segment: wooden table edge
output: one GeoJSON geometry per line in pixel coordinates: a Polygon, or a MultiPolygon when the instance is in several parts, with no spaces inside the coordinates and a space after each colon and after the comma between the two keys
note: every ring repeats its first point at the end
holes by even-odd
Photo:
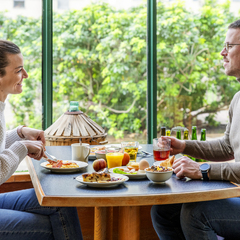
{"type": "Polygon", "coordinates": [[[221,199],[240,196],[240,189],[238,185],[234,183],[232,183],[234,187],[225,189],[220,189],[209,191],[193,192],[185,193],[183,197],[181,193],[171,193],[162,195],[160,194],[155,194],[150,197],[136,195],[127,197],[111,196],[112,198],[99,196],[96,203],[96,197],[80,197],[82,196],[75,197],[71,196],[67,197],[63,196],[46,196],[42,188],[31,159],[27,157],[26,161],[35,191],[39,202],[41,206],[74,207],[95,207],[94,240],[99,240],[112,239],[112,230],[110,231],[109,227],[111,223],[112,215],[109,219],[109,211],[113,211],[111,207],[117,206],[121,208],[121,213],[120,217],[134,225],[134,235],[132,228],[127,228],[129,224],[123,223],[118,225],[120,231],[124,232],[124,235],[119,234],[119,240],[126,240],[126,234],[127,232],[129,236],[127,239],[136,240],[140,240],[139,233],[139,206],[149,205],[166,204],[183,203],[204,201],[221,199]],[[102,220],[104,215],[104,221],[102,220]]]}
{"type": "Polygon", "coordinates": [[[35,190],[35,194],[36,193],[39,204],[42,205],[43,200],[45,196],[44,192],[42,188],[39,180],[37,176],[37,174],[34,168],[31,158],[27,156],[26,158],[26,162],[29,172],[33,186],[35,190]]]}
{"type": "Polygon", "coordinates": [[[98,197],[98,201],[96,203],[96,198],[86,197],[75,197],[53,196],[55,197],[50,196],[42,195],[41,190],[35,189],[37,195],[41,195],[39,199],[42,206],[50,206],[83,207],[96,207],[133,206],[161,205],[166,204],[185,203],[206,201],[223,199],[227,198],[240,197],[240,188],[230,188],[224,191],[224,195],[222,189],[216,190],[209,192],[210,191],[195,193],[197,192],[191,193],[185,193],[183,198],[180,193],[172,194],[167,194],[163,196],[161,195],[152,195],[151,198],[147,197],[141,197],[141,200],[139,200],[139,196],[134,196],[126,198],[127,197],[111,197],[111,200],[107,197],[98,197]]]}
{"type": "Polygon", "coordinates": [[[65,206],[72,207],[70,206],[79,207],[105,207],[122,206],[120,207],[129,206],[137,206],[169,204],[195,202],[214,200],[236,197],[240,197],[240,188],[238,184],[232,183],[234,187],[232,188],[219,189],[210,191],[209,190],[196,192],[187,192],[181,197],[182,193],[168,193],[163,195],[161,194],[154,194],[150,196],[141,196],[137,195],[126,197],[127,196],[120,197],[122,196],[99,196],[96,203],[96,197],[66,196],[49,196],[45,195],[38,178],[31,159],[27,156],[26,161],[29,171],[34,188],[40,205],[45,206],[65,206]]]}

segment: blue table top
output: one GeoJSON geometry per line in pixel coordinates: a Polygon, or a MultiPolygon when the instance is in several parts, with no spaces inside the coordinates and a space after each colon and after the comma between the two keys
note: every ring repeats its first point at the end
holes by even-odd
{"type": "MultiPolygon", "coordinates": [[[[94,198],[122,198],[125,205],[124,199],[135,199],[132,203],[137,205],[141,205],[139,198],[145,198],[149,198],[149,205],[155,203],[161,204],[161,200],[165,204],[167,200],[173,203],[182,202],[188,202],[187,195],[191,196],[193,193],[197,193],[193,199],[199,198],[199,201],[214,199],[221,199],[217,191],[222,190],[231,189],[235,190],[239,189],[237,186],[227,181],[213,181],[205,182],[201,180],[191,180],[186,181],[186,179],[181,180],[176,177],[175,174],[167,181],[161,184],[156,184],[147,179],[135,180],[130,180],[113,188],[91,188],[78,182],[75,178],[85,172],[93,172],[92,164],[93,160],[89,160],[89,166],[80,172],[72,173],[54,173],[40,166],[40,163],[45,160],[37,161],[31,158],[30,162],[33,164],[34,172],[29,169],[32,179],[38,180],[42,189],[44,197],[69,198],[83,199],[94,198]],[[159,201],[151,202],[151,196],[158,197],[159,201]],[[213,196],[208,199],[207,194],[211,192],[213,196]],[[185,201],[182,197],[185,193],[186,199],[185,201]],[[178,196],[180,197],[178,201],[178,196]]],[[[71,146],[52,146],[50,147],[46,147],[47,151],[58,158],[63,160],[67,160],[71,159],[71,146]]],[[[137,161],[139,161],[144,158],[148,160],[150,167],[154,161],[152,156],[148,157],[138,154],[137,161]]],[[[142,149],[148,152],[152,152],[152,144],[142,144],[142,149]]],[[[222,194],[222,198],[232,197],[234,195],[228,195],[225,197],[222,194]]],[[[37,186],[34,183],[35,191],[37,186]]],[[[81,201],[79,201],[79,205],[81,205],[81,201]]],[[[113,200],[111,205],[114,205],[113,200]]],[[[89,203],[90,206],[93,203],[89,203]]]]}

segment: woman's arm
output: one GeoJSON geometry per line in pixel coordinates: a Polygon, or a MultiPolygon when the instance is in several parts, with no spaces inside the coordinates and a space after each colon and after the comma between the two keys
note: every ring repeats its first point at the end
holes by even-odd
{"type": "Polygon", "coordinates": [[[19,164],[26,156],[28,152],[28,150],[24,144],[18,141],[14,142],[9,148],[2,151],[0,155],[0,184],[4,183],[5,181],[11,177],[11,176],[16,170],[19,164]]]}
{"type": "Polygon", "coordinates": [[[20,137],[17,132],[18,127],[16,128],[15,129],[6,131],[6,140],[5,147],[6,149],[10,147],[13,143],[17,141],[21,141],[23,139],[21,138],[20,137]]]}

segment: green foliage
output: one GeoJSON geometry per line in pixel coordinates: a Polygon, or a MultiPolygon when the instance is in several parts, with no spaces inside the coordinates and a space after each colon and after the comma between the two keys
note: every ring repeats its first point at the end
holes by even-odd
{"type": "MultiPolygon", "coordinates": [[[[53,71],[53,91],[54,109],[53,113],[54,121],[67,109],[70,101],[78,101],[81,110],[86,113],[96,122],[117,138],[123,137],[125,132],[132,133],[141,133],[146,127],[146,98],[147,86],[146,73],[147,69],[146,48],[146,27],[147,13],[145,4],[128,10],[117,10],[104,3],[90,5],[81,10],[67,11],[61,14],[54,14],[53,51],[54,62],[53,71]]],[[[158,81],[157,110],[158,125],[165,125],[170,128],[174,126],[189,126],[196,122],[197,115],[203,113],[211,113],[205,123],[215,125],[214,114],[229,105],[232,97],[239,87],[238,83],[232,78],[225,76],[222,67],[220,52],[223,44],[228,24],[235,20],[233,16],[229,11],[229,2],[219,5],[215,1],[206,0],[199,14],[194,14],[186,9],[182,2],[178,2],[168,5],[158,2],[157,11],[157,71],[158,81]]],[[[24,81],[24,93],[12,96],[9,100],[16,115],[15,124],[24,123],[37,128],[41,128],[41,19],[33,19],[19,16],[16,20],[8,18],[2,13],[0,17],[0,38],[9,39],[20,46],[25,59],[25,67],[29,74],[29,78],[24,81]]]]}
{"type": "Polygon", "coordinates": [[[12,41],[19,46],[24,57],[24,66],[27,72],[28,72],[29,78],[23,81],[23,86],[24,90],[22,94],[16,95],[11,95],[9,98],[9,102],[15,115],[15,119],[6,119],[7,126],[16,126],[20,124],[26,124],[30,127],[41,128],[41,103],[40,105],[41,97],[41,23],[40,19],[36,19],[20,16],[15,19],[11,19],[0,13],[0,39],[6,39],[12,41]]]}
{"type": "Polygon", "coordinates": [[[226,34],[227,26],[235,20],[233,16],[229,11],[229,1],[222,5],[217,4],[216,0],[212,1],[206,0],[199,14],[194,15],[185,9],[183,3],[177,2],[167,7],[160,2],[158,5],[158,56],[158,83],[158,114],[158,123],[169,127],[178,126],[184,126],[189,127],[195,123],[198,115],[204,113],[212,113],[211,118],[206,119],[206,123],[210,125],[215,125],[214,121],[208,121],[214,118],[215,113],[220,110],[225,109],[229,104],[233,96],[239,88],[239,86],[234,79],[226,76],[223,71],[221,51],[223,47],[224,39],[226,34]],[[209,91],[215,96],[215,100],[209,98],[209,91]]]}

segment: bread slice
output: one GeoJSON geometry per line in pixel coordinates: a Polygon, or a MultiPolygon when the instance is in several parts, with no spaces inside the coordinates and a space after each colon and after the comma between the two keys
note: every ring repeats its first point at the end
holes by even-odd
{"type": "Polygon", "coordinates": [[[160,163],[160,166],[168,168],[166,167],[172,167],[173,163],[175,159],[175,156],[174,155],[170,157],[164,161],[160,163]]]}
{"type": "Polygon", "coordinates": [[[139,170],[139,162],[132,162],[128,165],[130,166],[127,166],[129,170],[134,169],[137,171],[139,170]]]}

